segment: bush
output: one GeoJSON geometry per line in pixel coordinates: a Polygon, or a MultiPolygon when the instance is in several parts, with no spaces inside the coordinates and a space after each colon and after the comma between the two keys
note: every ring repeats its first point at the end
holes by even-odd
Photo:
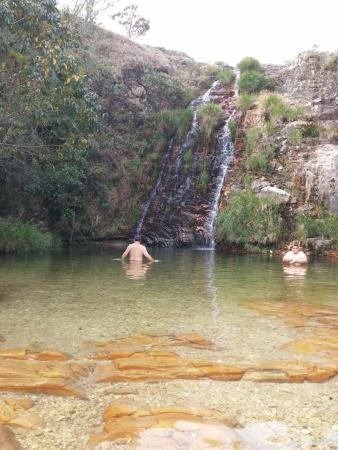
{"type": "Polygon", "coordinates": [[[304,128],[303,134],[305,138],[315,138],[319,137],[320,133],[320,131],[317,125],[316,124],[311,122],[304,128]]]}
{"type": "Polygon", "coordinates": [[[304,130],[301,128],[293,128],[290,132],[288,139],[288,141],[291,145],[296,146],[300,145],[302,141],[303,137],[304,130]]]}
{"type": "Polygon", "coordinates": [[[240,110],[244,112],[245,112],[252,107],[255,102],[256,98],[254,95],[247,93],[243,93],[239,95],[237,99],[237,105],[240,110]]]}
{"type": "Polygon", "coordinates": [[[319,209],[317,217],[306,216],[302,214],[297,214],[295,222],[296,224],[296,228],[295,233],[297,238],[305,242],[308,238],[315,237],[319,237],[326,238],[331,240],[335,243],[338,243],[338,216],[334,214],[328,212],[323,209],[319,209]]]}
{"type": "Polygon", "coordinates": [[[179,131],[180,136],[185,135],[187,132],[191,124],[193,115],[191,108],[187,108],[183,109],[165,110],[155,114],[155,119],[158,125],[161,132],[169,139],[171,138],[179,131]]]}
{"type": "Polygon", "coordinates": [[[267,172],[269,169],[269,157],[267,153],[263,152],[259,152],[248,157],[246,161],[246,169],[255,172],[267,172]]]}
{"type": "Polygon", "coordinates": [[[0,218],[0,252],[9,253],[17,253],[38,252],[47,251],[61,246],[61,240],[51,233],[39,230],[38,226],[26,224],[12,218],[0,218]]]}
{"type": "Polygon", "coordinates": [[[234,192],[229,195],[227,205],[219,210],[216,222],[216,227],[217,239],[220,241],[239,244],[243,245],[248,244],[269,245],[280,241],[282,237],[284,222],[279,210],[279,206],[274,199],[259,197],[249,192],[234,192]]]}
{"type": "Polygon", "coordinates": [[[235,76],[233,72],[230,68],[225,68],[225,69],[219,72],[217,76],[217,77],[224,85],[228,85],[229,84],[234,80],[235,76]]]}
{"type": "Polygon", "coordinates": [[[250,93],[258,92],[262,90],[266,85],[266,80],[264,74],[256,70],[251,70],[245,72],[241,74],[239,81],[239,88],[241,92],[250,93]]]}
{"type": "Polygon", "coordinates": [[[248,71],[261,71],[261,66],[258,60],[252,57],[245,57],[239,62],[237,66],[241,73],[248,71]]]}
{"type": "Polygon", "coordinates": [[[219,105],[212,103],[208,103],[198,108],[197,113],[197,119],[198,121],[200,134],[207,139],[209,139],[214,131],[220,124],[223,114],[221,107],[219,105]]]}
{"type": "Polygon", "coordinates": [[[287,120],[289,108],[282,97],[278,95],[274,94],[268,94],[264,93],[266,94],[261,95],[259,100],[264,113],[267,120],[274,118],[279,118],[287,120]]]}

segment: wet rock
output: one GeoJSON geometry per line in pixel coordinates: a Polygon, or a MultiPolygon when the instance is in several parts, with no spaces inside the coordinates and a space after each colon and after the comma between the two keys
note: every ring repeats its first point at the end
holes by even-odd
{"type": "Polygon", "coordinates": [[[238,380],[243,376],[244,372],[243,368],[214,363],[209,361],[188,359],[183,358],[172,352],[156,351],[134,353],[128,357],[116,359],[111,364],[97,366],[94,372],[94,378],[96,382],[121,381],[153,381],[160,380],[191,379],[208,378],[216,380],[238,380]]]}
{"type": "Polygon", "coordinates": [[[128,357],[137,352],[141,352],[151,349],[164,349],[170,347],[177,347],[182,346],[200,349],[217,350],[216,344],[195,333],[184,333],[186,334],[172,335],[151,335],[141,334],[119,338],[113,340],[102,342],[87,341],[84,345],[88,348],[93,348],[95,352],[85,356],[91,359],[101,359],[112,360],[124,357],[128,357]]]}
{"type": "Polygon", "coordinates": [[[331,247],[332,241],[327,239],[324,239],[320,237],[316,238],[311,238],[307,239],[307,244],[310,249],[317,253],[322,253],[326,250],[327,250],[331,247]]]}
{"type": "MultiPolygon", "coordinates": [[[[238,437],[234,431],[230,428],[237,424],[234,421],[223,416],[216,412],[201,407],[183,406],[169,406],[149,408],[131,404],[111,404],[103,413],[104,424],[102,432],[92,435],[90,442],[91,447],[95,447],[101,442],[108,441],[115,441],[122,438],[136,439],[140,435],[142,440],[142,431],[149,429],[156,430],[155,435],[155,440],[151,440],[153,447],[147,448],[163,448],[165,441],[168,446],[170,441],[177,444],[177,440],[183,442],[185,437],[176,431],[186,432],[191,436],[191,430],[195,432],[198,441],[210,442],[235,440],[239,441],[238,437]]],[[[147,438],[147,445],[151,444],[147,438]]],[[[205,449],[209,447],[200,447],[205,449]]]]}
{"type": "Polygon", "coordinates": [[[0,391],[34,392],[67,396],[73,396],[84,397],[84,393],[77,384],[78,380],[87,375],[91,365],[86,362],[60,362],[56,361],[50,362],[7,360],[3,360],[0,365],[0,391]]]}
{"type": "Polygon", "coordinates": [[[41,361],[66,361],[73,358],[72,356],[66,353],[61,352],[52,350],[37,351],[27,348],[15,348],[13,349],[6,349],[0,350],[0,358],[13,359],[17,359],[22,360],[31,359],[41,361]]]}
{"type": "Polygon", "coordinates": [[[14,433],[7,427],[3,425],[0,425],[0,446],[1,450],[23,450],[20,444],[15,437],[14,433]]]}

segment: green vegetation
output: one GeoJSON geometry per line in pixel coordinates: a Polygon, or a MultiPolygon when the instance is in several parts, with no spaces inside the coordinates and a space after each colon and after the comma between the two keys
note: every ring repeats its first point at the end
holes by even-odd
{"type": "Polygon", "coordinates": [[[179,131],[180,135],[183,136],[187,133],[191,124],[193,115],[191,108],[181,109],[163,110],[156,114],[154,118],[159,130],[163,133],[166,138],[170,139],[179,131]]]}
{"type": "Polygon", "coordinates": [[[224,69],[218,73],[217,77],[224,85],[228,85],[229,84],[234,80],[235,76],[233,72],[230,68],[226,68],[224,69]]]}
{"type": "Polygon", "coordinates": [[[274,244],[281,240],[283,235],[284,222],[280,212],[280,207],[273,199],[260,197],[250,192],[232,192],[228,198],[227,205],[219,210],[216,222],[217,239],[221,242],[233,243],[243,245],[249,244],[260,245],[269,245],[274,244]]]}
{"type": "Polygon", "coordinates": [[[197,188],[201,193],[205,193],[208,189],[209,177],[207,165],[207,161],[201,161],[199,168],[199,175],[197,184],[197,188]]]}
{"type": "Polygon", "coordinates": [[[319,237],[329,239],[333,241],[333,243],[338,243],[338,216],[334,214],[328,212],[321,207],[318,211],[316,216],[308,216],[298,213],[295,220],[296,226],[295,233],[297,238],[301,240],[306,243],[307,239],[313,237],[319,237]]]}
{"type": "Polygon", "coordinates": [[[256,100],[256,96],[248,93],[242,93],[238,96],[237,101],[237,105],[240,110],[244,112],[245,112],[252,107],[256,100]]]}
{"type": "Polygon", "coordinates": [[[259,127],[251,127],[246,131],[245,142],[245,146],[247,151],[250,152],[254,150],[257,146],[262,136],[262,129],[259,127]]]}
{"type": "Polygon", "coordinates": [[[184,164],[183,165],[184,174],[187,175],[190,171],[192,166],[193,156],[192,150],[189,148],[185,150],[183,157],[184,164]]]}
{"type": "Polygon", "coordinates": [[[249,156],[246,160],[246,169],[250,171],[257,172],[267,172],[269,169],[269,155],[265,152],[258,152],[260,153],[253,154],[249,156]]]}
{"type": "Polygon", "coordinates": [[[230,131],[232,139],[233,140],[235,139],[237,127],[236,121],[234,119],[230,119],[228,122],[228,127],[230,131]]]}
{"type": "Polygon", "coordinates": [[[199,107],[197,111],[197,118],[199,126],[199,131],[201,136],[207,140],[210,139],[213,132],[220,124],[223,114],[221,107],[218,105],[213,103],[209,103],[199,107]]]}
{"type": "Polygon", "coordinates": [[[261,66],[258,60],[253,57],[249,57],[251,56],[243,58],[240,62],[239,62],[237,66],[241,73],[249,71],[261,71],[261,66]]]}
{"type": "Polygon", "coordinates": [[[255,70],[250,70],[252,71],[247,71],[241,74],[239,81],[239,88],[241,92],[250,93],[250,94],[258,92],[262,90],[266,87],[266,80],[264,75],[260,72],[255,70]]]}
{"type": "Polygon", "coordinates": [[[26,224],[12,218],[8,218],[6,219],[0,218],[0,253],[14,253],[39,252],[61,247],[61,241],[56,236],[44,231],[39,230],[35,225],[26,224]]]}
{"type": "Polygon", "coordinates": [[[301,144],[303,137],[303,129],[301,128],[293,128],[290,132],[288,138],[288,142],[293,146],[298,146],[301,144]]]}

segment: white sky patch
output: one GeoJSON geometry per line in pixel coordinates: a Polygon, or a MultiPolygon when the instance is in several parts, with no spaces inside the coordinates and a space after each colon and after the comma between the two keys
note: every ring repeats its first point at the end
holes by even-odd
{"type": "MultiPolygon", "coordinates": [[[[331,51],[338,49],[338,0],[208,0],[121,0],[117,5],[116,10],[121,9],[127,4],[134,3],[138,5],[140,14],[151,21],[150,31],[139,42],[146,44],[184,52],[198,61],[211,63],[222,60],[235,66],[244,56],[254,56],[263,63],[280,63],[294,58],[299,52],[318,46],[318,50],[331,51]]],[[[124,34],[123,29],[109,18],[110,14],[106,13],[99,18],[100,23],[107,29],[124,34]]],[[[58,0],[63,4],[71,4],[73,0],[58,0]]]]}

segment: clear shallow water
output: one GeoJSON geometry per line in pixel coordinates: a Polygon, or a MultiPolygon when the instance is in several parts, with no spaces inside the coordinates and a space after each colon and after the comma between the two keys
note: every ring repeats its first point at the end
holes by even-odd
{"type": "Polygon", "coordinates": [[[115,259],[120,256],[121,251],[106,249],[87,249],[46,256],[0,257],[0,319],[1,335],[7,340],[2,346],[34,345],[72,352],[80,351],[84,340],[101,340],[142,332],[176,333],[181,332],[196,332],[212,339],[224,348],[224,356],[233,360],[244,360],[271,359],[272,351],[277,358],[276,348],[296,335],[298,331],[285,327],[282,322],[270,317],[264,317],[246,307],[247,302],[287,300],[297,302],[308,302],[338,305],[338,264],[325,261],[311,262],[308,268],[283,269],[278,259],[259,256],[233,256],[206,250],[185,250],[152,249],[151,253],[161,262],[148,265],[128,264],[115,259]]]}

